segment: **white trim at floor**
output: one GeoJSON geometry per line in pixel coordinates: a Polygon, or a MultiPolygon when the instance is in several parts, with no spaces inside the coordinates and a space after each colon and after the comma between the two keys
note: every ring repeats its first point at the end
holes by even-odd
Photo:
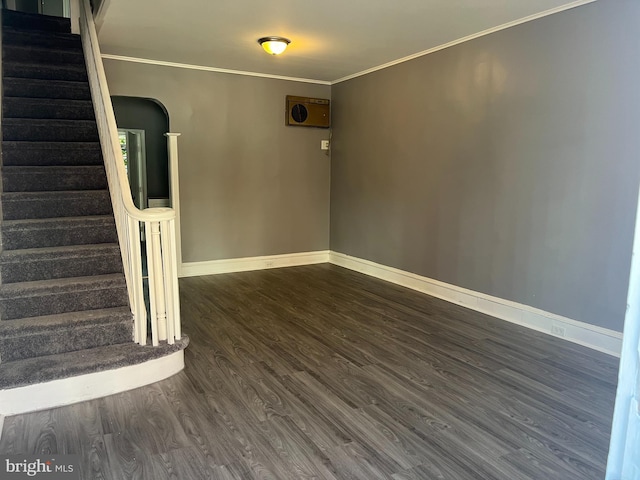
{"type": "Polygon", "coordinates": [[[285,267],[307,265],[329,262],[330,251],[322,251],[306,252],[287,254],[238,258],[198,262],[192,262],[182,263],[180,270],[180,276],[185,277],[209,275],[267,269],[285,267]]]}
{"type": "Polygon", "coordinates": [[[622,333],[612,330],[588,324],[522,304],[474,291],[366,260],[332,251],[330,255],[330,262],[334,264],[433,296],[509,322],[551,335],[618,357],[620,356],[622,341],[622,333]]]}
{"type": "Polygon", "coordinates": [[[169,355],[135,365],[83,375],[0,391],[0,417],[19,414],[53,408],[102,397],[134,389],[168,378],[184,369],[184,350],[180,350],[169,355]]]}

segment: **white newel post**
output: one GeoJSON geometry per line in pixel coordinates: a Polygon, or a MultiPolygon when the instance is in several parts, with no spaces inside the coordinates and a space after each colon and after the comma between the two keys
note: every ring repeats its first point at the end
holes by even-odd
{"type": "Polygon", "coordinates": [[[175,246],[177,267],[176,271],[178,276],[181,276],[182,265],[181,242],[180,215],[179,175],[178,162],[178,137],[182,134],[178,133],[166,133],[168,147],[169,163],[170,195],[171,203],[171,207],[175,212],[175,246]]]}

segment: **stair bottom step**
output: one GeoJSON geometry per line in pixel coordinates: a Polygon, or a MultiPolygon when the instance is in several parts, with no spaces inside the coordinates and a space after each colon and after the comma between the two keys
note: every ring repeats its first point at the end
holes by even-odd
{"type": "Polygon", "coordinates": [[[188,336],[184,336],[173,345],[164,343],[157,347],[147,346],[141,346],[132,342],[128,343],[40,357],[22,360],[0,364],[0,389],[10,389],[49,381],[124,367],[141,363],[162,357],[186,348],[189,342],[188,336]]]}

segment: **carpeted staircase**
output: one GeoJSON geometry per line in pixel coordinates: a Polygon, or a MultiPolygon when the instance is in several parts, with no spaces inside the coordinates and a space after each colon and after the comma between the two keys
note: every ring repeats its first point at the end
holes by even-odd
{"type": "Polygon", "coordinates": [[[132,342],[132,321],[109,194],[79,36],[71,34],[69,19],[21,13],[4,10],[2,22],[2,166],[0,282],[0,390],[133,364],[162,356],[185,347],[187,339],[170,346],[142,347],[132,342]]]}

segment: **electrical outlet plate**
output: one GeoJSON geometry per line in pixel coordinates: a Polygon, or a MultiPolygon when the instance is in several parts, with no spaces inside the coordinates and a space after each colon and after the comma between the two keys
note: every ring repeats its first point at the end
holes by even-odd
{"type": "Polygon", "coordinates": [[[321,150],[329,150],[329,146],[330,146],[329,140],[321,140],[321,150]]]}

